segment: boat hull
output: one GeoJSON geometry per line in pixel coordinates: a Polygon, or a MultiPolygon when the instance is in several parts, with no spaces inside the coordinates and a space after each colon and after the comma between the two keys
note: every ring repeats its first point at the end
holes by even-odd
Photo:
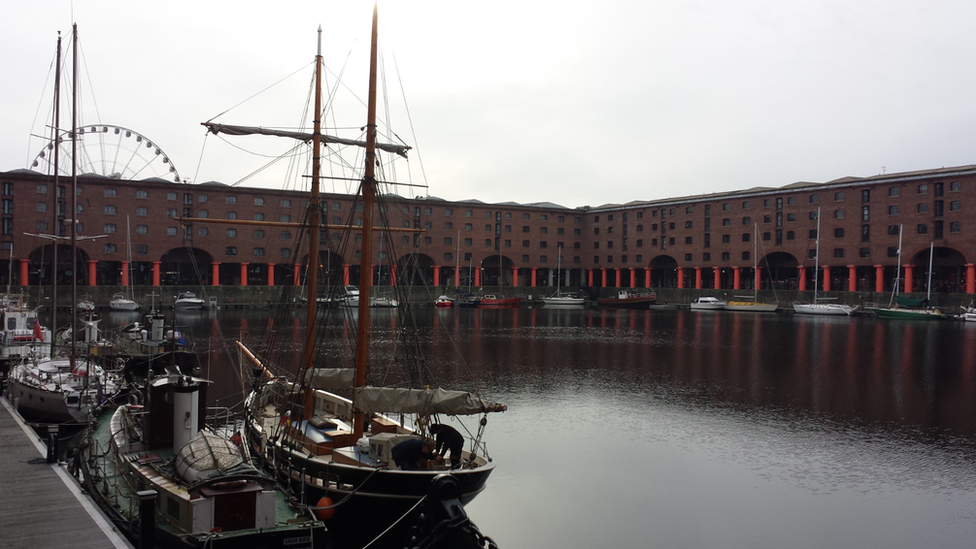
{"type": "Polygon", "coordinates": [[[718,300],[714,298],[700,298],[695,300],[689,305],[691,310],[702,311],[706,311],[723,310],[727,302],[718,300]]]}
{"type": "Polygon", "coordinates": [[[949,317],[937,310],[919,310],[896,308],[880,308],[875,310],[875,313],[878,318],[891,319],[918,320],[943,320],[949,317]]]}
{"type": "Polygon", "coordinates": [[[601,307],[640,309],[647,308],[656,302],[656,296],[641,296],[643,297],[613,298],[597,299],[597,305],[601,307]]]}
{"type": "Polygon", "coordinates": [[[555,296],[554,297],[544,298],[542,300],[546,307],[577,307],[585,305],[585,299],[581,297],[555,296]]]}
{"type": "Polygon", "coordinates": [[[523,298],[482,298],[478,303],[477,307],[519,307],[523,298]]]}
{"type": "Polygon", "coordinates": [[[730,302],[725,305],[724,309],[728,311],[749,312],[774,312],[778,309],[778,304],[769,304],[749,302],[730,302]]]}
{"type": "Polygon", "coordinates": [[[13,375],[8,381],[7,394],[9,400],[14,403],[17,410],[26,421],[44,423],[74,423],[87,421],[90,405],[72,406],[67,403],[67,394],[59,391],[50,391],[22,382],[13,375]]]}
{"type": "Polygon", "coordinates": [[[801,314],[826,315],[829,316],[850,316],[857,308],[852,306],[836,304],[805,304],[793,303],[794,312],[801,314]]]}

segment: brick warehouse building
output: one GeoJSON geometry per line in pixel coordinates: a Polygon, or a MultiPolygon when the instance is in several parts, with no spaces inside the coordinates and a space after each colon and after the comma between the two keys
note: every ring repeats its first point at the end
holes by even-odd
{"type": "MultiPolygon", "coordinates": [[[[717,289],[813,289],[816,251],[819,243],[819,288],[823,291],[888,292],[895,279],[900,230],[902,234],[902,277],[905,291],[926,289],[930,245],[933,249],[932,291],[976,293],[976,230],[966,215],[976,207],[976,165],[812,183],[572,209],[548,203],[526,204],[380,197],[376,225],[390,228],[373,252],[374,280],[379,284],[491,287],[503,286],[555,286],[557,273],[569,287],[655,287],[717,289]]],[[[0,282],[15,285],[49,284],[53,273],[66,285],[77,274],[80,284],[93,286],[162,285],[290,285],[303,280],[308,254],[299,247],[308,198],[301,192],[227,186],[219,183],[183,184],[156,179],[139,181],[79,176],[77,197],[78,253],[72,269],[69,243],[59,239],[58,265],[52,272],[53,230],[65,237],[71,178],[55,178],[26,170],[1,173],[0,282]]],[[[324,194],[321,265],[333,284],[357,283],[360,243],[339,227],[361,224],[361,206],[350,195],[324,194]]]]}

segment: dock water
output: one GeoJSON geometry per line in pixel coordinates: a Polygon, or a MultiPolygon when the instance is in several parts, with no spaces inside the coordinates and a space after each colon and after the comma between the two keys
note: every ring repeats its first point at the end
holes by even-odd
{"type": "Polygon", "coordinates": [[[46,458],[46,446],[40,439],[22,420],[5,399],[0,398],[0,502],[0,546],[7,548],[81,549],[128,548],[132,547],[102,514],[97,507],[82,491],[78,484],[64,468],[57,464],[48,464],[46,458]]]}

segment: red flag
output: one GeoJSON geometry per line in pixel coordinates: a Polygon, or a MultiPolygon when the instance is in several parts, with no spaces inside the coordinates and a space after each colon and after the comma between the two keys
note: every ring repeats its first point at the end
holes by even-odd
{"type": "Polygon", "coordinates": [[[43,341],[43,336],[39,322],[35,322],[33,326],[33,335],[36,340],[43,341]]]}

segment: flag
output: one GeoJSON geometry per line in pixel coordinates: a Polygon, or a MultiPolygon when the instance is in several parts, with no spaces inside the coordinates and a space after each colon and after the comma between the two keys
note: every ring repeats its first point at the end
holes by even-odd
{"type": "Polygon", "coordinates": [[[33,330],[33,336],[35,340],[43,341],[43,336],[39,322],[34,321],[33,330]]]}

